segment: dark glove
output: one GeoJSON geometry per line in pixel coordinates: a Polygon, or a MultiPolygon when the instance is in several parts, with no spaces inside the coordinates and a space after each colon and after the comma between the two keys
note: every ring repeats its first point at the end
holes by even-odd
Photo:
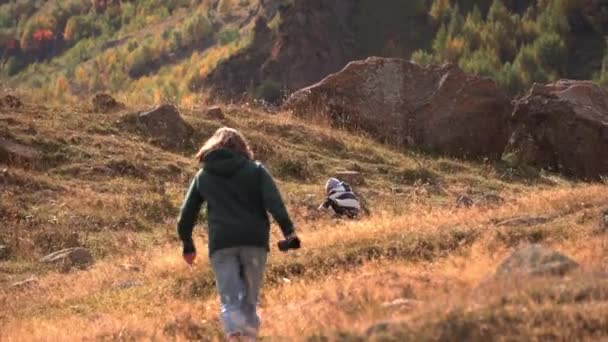
{"type": "Polygon", "coordinates": [[[301,242],[298,236],[294,233],[290,234],[285,240],[282,240],[278,242],[278,249],[283,252],[286,252],[290,249],[297,249],[301,248],[301,242]]]}

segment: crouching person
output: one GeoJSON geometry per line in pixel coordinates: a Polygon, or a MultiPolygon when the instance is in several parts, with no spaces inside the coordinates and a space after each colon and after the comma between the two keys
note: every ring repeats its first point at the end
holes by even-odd
{"type": "Polygon", "coordinates": [[[181,209],[178,221],[178,234],[183,243],[183,258],[191,266],[196,256],[196,250],[192,238],[192,231],[202,205],[206,202],[208,213],[208,250],[217,288],[221,303],[221,320],[230,341],[247,340],[255,340],[260,326],[260,321],[257,311],[258,299],[269,249],[269,235],[270,225],[267,212],[270,212],[280,227],[284,236],[299,247],[299,240],[279,192],[271,176],[262,164],[253,161],[253,153],[243,136],[236,130],[228,128],[220,128],[204,145],[196,156],[203,166],[193,179],[181,209]]]}
{"type": "Polygon", "coordinates": [[[335,178],[330,178],[325,185],[326,200],[319,206],[319,210],[332,208],[337,217],[347,217],[353,219],[359,217],[361,212],[361,205],[359,200],[352,190],[350,185],[335,178]]]}

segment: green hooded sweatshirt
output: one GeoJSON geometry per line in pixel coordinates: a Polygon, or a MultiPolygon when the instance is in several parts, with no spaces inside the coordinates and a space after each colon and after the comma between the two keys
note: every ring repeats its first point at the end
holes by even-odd
{"type": "Polygon", "coordinates": [[[270,224],[267,212],[270,212],[279,225],[284,236],[293,233],[294,229],[279,192],[271,176],[262,164],[247,159],[239,154],[227,149],[219,149],[208,154],[203,161],[203,167],[194,178],[183,203],[178,221],[178,234],[184,245],[184,254],[195,252],[195,247],[192,240],[192,231],[203,203],[207,202],[208,216],[208,243],[209,255],[218,250],[231,247],[244,246],[255,246],[269,248],[269,238],[270,224]]]}

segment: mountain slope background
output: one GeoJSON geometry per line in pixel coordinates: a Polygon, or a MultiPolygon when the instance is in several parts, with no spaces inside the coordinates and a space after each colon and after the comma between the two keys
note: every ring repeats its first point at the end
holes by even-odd
{"type": "Polygon", "coordinates": [[[327,1],[228,0],[116,1],[51,1],[22,0],[6,2],[0,6],[0,41],[3,82],[8,87],[28,87],[50,98],[83,97],[102,90],[144,102],[160,102],[167,100],[186,105],[192,105],[213,95],[231,99],[261,99],[279,103],[285,94],[311,84],[340,69],[349,61],[374,55],[412,59],[422,64],[448,62],[456,63],[466,71],[492,77],[513,95],[523,93],[534,82],[545,82],[561,78],[594,79],[604,84],[607,78],[605,58],[608,15],[608,4],[601,0],[483,1],[418,0],[414,1],[387,0],[327,1]]]}

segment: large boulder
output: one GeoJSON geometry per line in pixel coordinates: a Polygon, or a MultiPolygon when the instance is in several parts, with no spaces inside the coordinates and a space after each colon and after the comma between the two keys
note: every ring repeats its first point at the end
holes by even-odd
{"type": "Polygon", "coordinates": [[[603,175],[608,175],[608,91],[589,81],[561,80],[555,83],[546,85],[535,84],[527,95],[516,102],[512,118],[513,132],[505,153],[505,159],[518,165],[523,164],[560,172],[568,176],[586,179],[598,179],[603,175]]]}
{"type": "Polygon", "coordinates": [[[371,57],[365,60],[352,62],[340,71],[327,77],[318,83],[294,93],[284,105],[300,116],[321,115],[331,119],[334,124],[364,131],[381,140],[399,147],[414,146],[457,157],[499,157],[504,150],[509,134],[508,120],[512,107],[506,94],[490,79],[467,74],[454,65],[434,65],[426,67],[401,59],[371,57]]]}
{"type": "Polygon", "coordinates": [[[564,275],[569,272],[579,268],[579,264],[563,254],[537,244],[523,246],[517,249],[498,266],[496,273],[496,278],[513,278],[517,276],[543,276],[547,275],[560,276],[564,275]]]}
{"type": "Polygon", "coordinates": [[[138,130],[145,135],[150,137],[152,141],[164,147],[172,149],[178,149],[189,145],[193,130],[191,126],[184,120],[175,106],[170,104],[164,104],[150,111],[139,114],[135,119],[138,130]]]}
{"type": "Polygon", "coordinates": [[[259,18],[255,25],[252,44],[219,63],[209,74],[200,79],[193,78],[192,89],[203,89],[214,98],[219,96],[232,101],[245,98],[251,95],[271,103],[283,101],[282,94],[292,92],[314,83],[331,73],[337,72],[350,61],[373,55],[388,55],[398,57],[409,57],[415,50],[428,48],[436,31],[433,18],[414,1],[392,0],[295,0],[291,1],[260,1],[258,8],[276,7],[279,11],[267,11],[261,14],[267,18],[280,17],[278,27],[269,28],[265,20],[259,18]]]}
{"type": "Polygon", "coordinates": [[[94,262],[94,258],[88,249],[81,247],[74,247],[61,250],[48,255],[41,259],[41,262],[53,265],[64,271],[68,271],[74,268],[84,269],[90,267],[94,262]]]}

